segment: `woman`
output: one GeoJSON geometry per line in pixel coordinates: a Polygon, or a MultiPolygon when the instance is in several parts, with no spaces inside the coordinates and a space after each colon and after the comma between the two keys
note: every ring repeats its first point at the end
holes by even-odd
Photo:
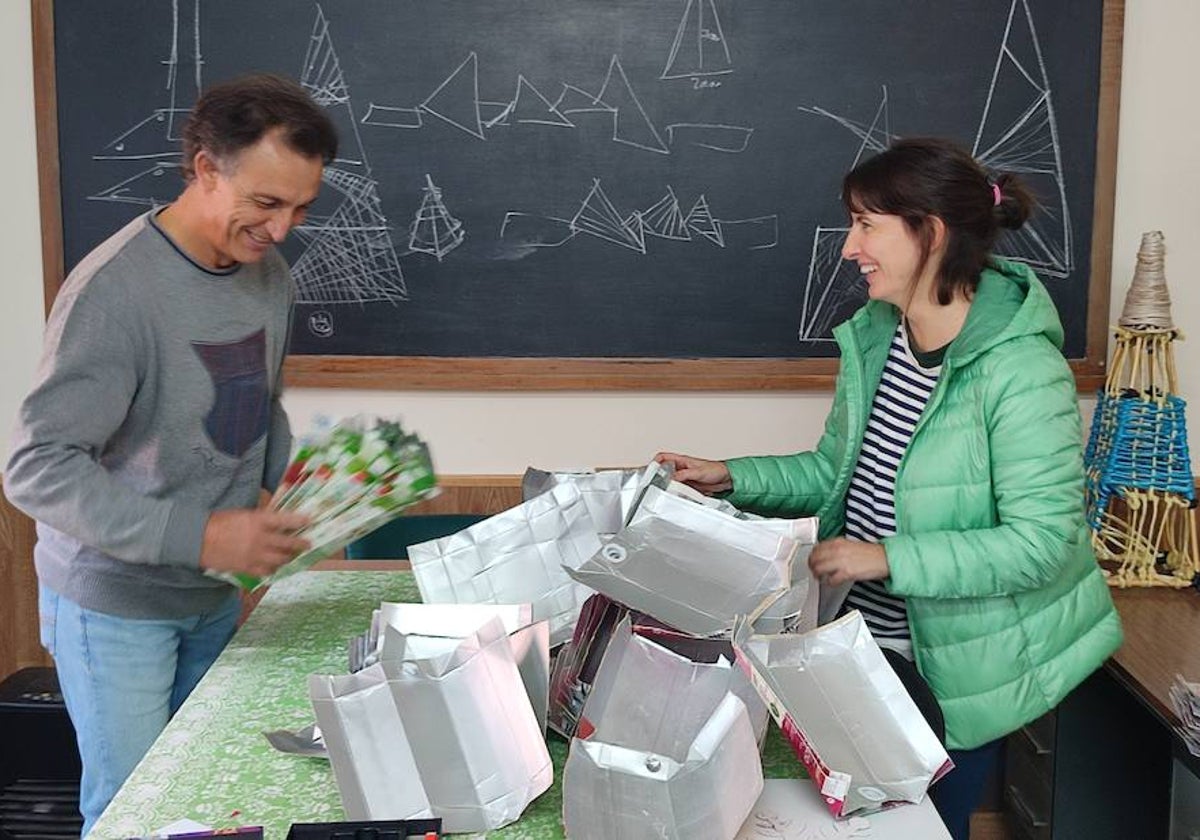
{"type": "Polygon", "coordinates": [[[954,838],[968,838],[969,819],[998,760],[1003,737],[1051,709],[1119,647],[1122,629],[1091,551],[1084,516],[1082,434],[1073,378],[1061,352],[1063,330],[1050,297],[1029,267],[989,255],[1001,228],[1019,228],[1029,216],[1032,199],[1016,178],[1002,174],[993,182],[967,152],[944,140],[916,139],[899,142],[846,175],[842,196],[852,222],[841,256],[858,264],[871,300],[834,331],[842,355],[832,409],[816,451],[718,462],[662,452],[656,458],[675,467],[677,480],[761,514],[790,517],[818,515],[821,541],[810,554],[811,572],[835,592],[849,590],[840,609],[859,608],[877,641],[912,659],[943,707],[947,744],[957,767],[930,792],[954,838]]]}

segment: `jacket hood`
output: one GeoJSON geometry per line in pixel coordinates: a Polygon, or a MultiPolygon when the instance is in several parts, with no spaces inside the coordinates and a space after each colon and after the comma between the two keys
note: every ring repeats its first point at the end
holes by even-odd
{"type": "Polygon", "coordinates": [[[993,257],[983,272],[963,328],[946,353],[959,361],[965,361],[1003,342],[1026,336],[1043,335],[1061,352],[1064,342],[1064,333],[1057,310],[1047,290],[1030,267],[1024,264],[993,257]]]}
{"type": "MultiPolygon", "coordinates": [[[[947,358],[958,364],[968,361],[998,344],[1021,337],[1042,334],[1061,351],[1064,341],[1064,333],[1057,310],[1047,290],[1030,267],[1022,263],[991,257],[981,276],[963,328],[947,350],[947,358]]],[[[869,301],[849,322],[866,344],[889,343],[899,319],[899,310],[891,304],[881,301],[869,301]]]]}

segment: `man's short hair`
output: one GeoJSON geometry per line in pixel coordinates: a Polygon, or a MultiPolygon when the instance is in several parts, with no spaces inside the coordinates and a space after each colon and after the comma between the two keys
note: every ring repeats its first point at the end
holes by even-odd
{"type": "Polygon", "coordinates": [[[210,88],[196,102],[182,130],[183,176],[189,183],[195,176],[193,165],[197,154],[204,150],[219,161],[228,161],[244,149],[255,144],[268,132],[280,128],[287,147],[306,158],[320,158],[325,165],[335,158],[338,144],[336,130],[325,112],[297,82],[272,74],[256,74],[238,78],[210,88]]]}

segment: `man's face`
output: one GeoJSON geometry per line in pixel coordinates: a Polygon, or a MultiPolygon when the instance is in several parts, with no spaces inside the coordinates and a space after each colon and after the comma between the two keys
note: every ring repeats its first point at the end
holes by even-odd
{"type": "Polygon", "coordinates": [[[212,253],[199,256],[220,269],[238,263],[253,263],[261,260],[272,245],[283,241],[289,231],[304,220],[307,210],[318,194],[323,167],[320,158],[308,158],[290,149],[282,139],[279,130],[273,130],[229,160],[217,161],[202,153],[198,156],[196,173],[201,186],[205,210],[204,241],[212,253]]]}

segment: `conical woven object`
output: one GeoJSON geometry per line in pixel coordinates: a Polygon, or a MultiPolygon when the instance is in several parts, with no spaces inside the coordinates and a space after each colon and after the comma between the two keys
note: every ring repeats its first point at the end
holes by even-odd
{"type": "Polygon", "coordinates": [[[1094,549],[1110,585],[1187,587],[1200,576],[1200,545],[1193,508],[1196,501],[1188,444],[1184,400],[1178,396],[1172,343],[1183,337],[1173,324],[1163,267],[1163,235],[1157,231],[1144,234],[1131,287],[1115,335],[1116,341],[1104,388],[1100,392],[1085,453],[1087,514],[1094,549]]]}
{"type": "Polygon", "coordinates": [[[1164,270],[1165,243],[1161,230],[1143,233],[1133,278],[1125,299],[1123,310],[1118,322],[1120,326],[1135,329],[1151,329],[1174,330],[1174,325],[1171,316],[1171,303],[1164,270]]]}

